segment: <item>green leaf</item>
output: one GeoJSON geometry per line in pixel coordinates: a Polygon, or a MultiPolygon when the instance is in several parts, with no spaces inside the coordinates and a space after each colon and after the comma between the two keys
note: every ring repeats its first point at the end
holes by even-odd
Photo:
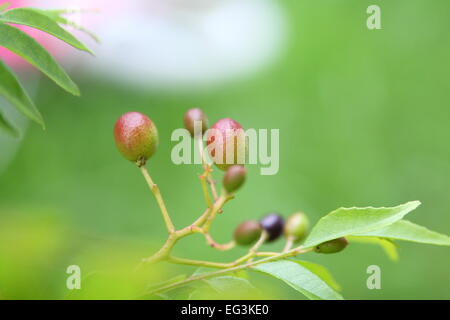
{"type": "Polygon", "coordinates": [[[45,74],[57,84],[67,91],[75,95],[79,95],[80,93],[78,88],[65,72],[45,49],[32,38],[20,30],[12,26],[2,23],[0,23],[0,46],[4,47],[15,53],[23,58],[45,74]]]}
{"type": "Polygon", "coordinates": [[[0,95],[4,97],[25,116],[38,123],[45,129],[45,125],[43,119],[40,113],[21,85],[17,78],[11,69],[8,67],[0,59],[0,95]]]}
{"type": "Polygon", "coordinates": [[[183,274],[182,274],[161,282],[151,284],[147,289],[149,290],[160,287],[172,284],[173,283],[184,280],[188,277],[187,276],[183,274]]]}
{"type": "Polygon", "coordinates": [[[375,208],[371,207],[361,208],[341,208],[334,211],[319,220],[304,243],[305,248],[312,247],[324,242],[345,236],[359,234],[368,232],[385,227],[401,219],[407,214],[416,208],[420,205],[420,201],[413,201],[396,207],[390,207],[375,208]]]}
{"type": "Polygon", "coordinates": [[[164,293],[157,294],[156,296],[159,297],[164,300],[190,300],[191,295],[196,291],[196,288],[191,286],[184,286],[182,287],[176,288],[171,290],[164,293]]]}
{"type": "Polygon", "coordinates": [[[254,298],[258,293],[248,280],[242,278],[231,276],[222,276],[204,280],[196,284],[197,289],[193,291],[189,296],[188,299],[200,300],[219,299],[247,299],[254,298]]]}
{"type": "Polygon", "coordinates": [[[0,12],[1,12],[7,9],[10,5],[10,4],[11,3],[7,2],[0,5],[0,12]]]}
{"type": "Polygon", "coordinates": [[[401,220],[397,222],[384,228],[358,234],[356,235],[367,236],[373,236],[399,240],[409,241],[413,242],[429,244],[445,246],[450,246],[450,238],[449,236],[432,231],[422,226],[418,225],[406,220],[401,220]]]}
{"type": "MultiPolygon", "coordinates": [[[[192,275],[192,277],[193,277],[206,273],[213,271],[215,271],[218,269],[203,267],[198,267],[200,268],[196,269],[192,275]]],[[[229,274],[233,276],[234,277],[245,279],[248,279],[248,275],[246,271],[244,270],[240,270],[236,271],[229,274]]]]}
{"type": "Polygon", "coordinates": [[[172,300],[213,299],[238,297],[249,298],[255,295],[255,289],[248,280],[241,278],[230,276],[221,276],[197,282],[173,289],[156,295],[158,297],[167,300],[172,300]]]}
{"type": "Polygon", "coordinates": [[[397,250],[397,246],[392,240],[384,238],[368,236],[347,236],[347,240],[351,242],[357,242],[367,244],[371,244],[380,245],[383,249],[389,258],[394,261],[398,261],[399,258],[397,250]]]}
{"type": "Polygon", "coordinates": [[[19,132],[17,130],[4,116],[0,111],[0,128],[2,129],[11,135],[15,137],[17,137],[19,136],[19,132]]]}
{"type": "Polygon", "coordinates": [[[254,286],[247,280],[242,278],[230,276],[220,276],[222,277],[217,277],[206,280],[206,283],[212,288],[219,293],[229,292],[233,292],[246,293],[251,292],[255,290],[254,286]]]}
{"type": "Polygon", "coordinates": [[[53,20],[39,10],[34,9],[30,8],[20,8],[7,11],[0,16],[0,22],[17,24],[20,25],[24,25],[41,30],[56,37],[72,46],[76,48],[93,54],[88,48],[70,33],[61,27],[53,20]]]}
{"type": "Polygon", "coordinates": [[[337,291],[341,291],[341,287],[336,281],[329,271],[328,270],[328,269],[321,265],[311,262],[307,261],[295,260],[290,260],[292,261],[300,264],[319,277],[331,287],[335,290],[337,291]]]}
{"type": "Polygon", "coordinates": [[[317,300],[321,299],[326,300],[341,300],[344,298],[332,288],[320,277],[302,265],[302,264],[287,260],[279,260],[281,261],[270,262],[255,266],[252,270],[258,271],[272,276],[283,281],[296,290],[302,293],[308,298],[312,300],[317,300]]]}
{"type": "Polygon", "coordinates": [[[60,15],[70,13],[65,10],[48,10],[34,9],[37,10],[47,16],[55,22],[59,24],[66,25],[85,33],[86,34],[93,39],[96,43],[100,43],[100,39],[92,32],[60,15]]]}

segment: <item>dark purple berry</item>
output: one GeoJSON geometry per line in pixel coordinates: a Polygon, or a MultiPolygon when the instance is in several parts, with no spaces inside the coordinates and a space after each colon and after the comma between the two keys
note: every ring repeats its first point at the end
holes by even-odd
{"type": "Polygon", "coordinates": [[[275,240],[282,234],[284,226],[284,220],[279,214],[274,213],[270,214],[269,214],[260,220],[260,223],[262,227],[268,234],[268,241],[273,241],[275,240]]]}

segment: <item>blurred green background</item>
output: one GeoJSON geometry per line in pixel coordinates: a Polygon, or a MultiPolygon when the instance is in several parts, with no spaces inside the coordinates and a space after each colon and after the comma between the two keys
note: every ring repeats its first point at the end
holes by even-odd
{"type": "MultiPolygon", "coordinates": [[[[450,234],[450,150],[450,95],[450,40],[450,1],[374,1],[382,6],[382,30],[370,31],[366,28],[366,9],[373,1],[308,1],[288,0],[280,2],[288,19],[289,35],[288,46],[277,62],[253,75],[207,91],[178,93],[136,89],[81,75],[74,76],[82,91],[82,98],[71,97],[46,80],[40,82],[35,99],[46,120],[47,131],[31,124],[14,159],[0,176],[0,298],[71,298],[65,286],[67,265],[77,264],[96,289],[76,294],[82,298],[122,298],[144,279],[149,283],[164,280],[181,273],[193,272],[196,268],[167,265],[150,268],[142,279],[136,279],[129,273],[142,257],[148,256],[162,244],[166,237],[164,225],[155,202],[138,170],[120,156],[114,145],[112,130],[115,120],[126,111],[140,111],[150,116],[158,126],[161,142],[156,156],[148,163],[149,171],[159,185],[177,228],[189,224],[204,210],[204,204],[197,176],[202,172],[199,166],[175,166],[170,160],[172,130],[182,126],[182,115],[187,108],[199,106],[206,111],[211,122],[227,116],[234,118],[246,128],[280,128],[280,172],[274,176],[260,176],[258,166],[250,166],[246,185],[218,218],[211,230],[219,242],[229,242],[234,227],[244,219],[258,218],[270,211],[279,211],[285,216],[297,210],[304,210],[314,222],[333,209],[343,206],[393,206],[412,200],[422,200],[422,206],[407,218],[442,233],[450,234]],[[102,272],[104,267],[114,269],[105,276],[102,272]]],[[[450,248],[400,243],[400,262],[391,262],[377,246],[354,244],[340,254],[327,256],[308,254],[303,258],[324,264],[339,281],[346,299],[450,299],[450,248]],[[382,269],[382,290],[368,290],[366,268],[374,263],[382,269]]],[[[208,248],[199,235],[180,242],[174,250],[178,256],[226,262],[244,254],[243,248],[224,253],[208,248]]],[[[260,275],[251,275],[251,281],[261,291],[253,298],[304,299],[301,295],[283,283],[260,275]]],[[[274,251],[284,245],[280,242],[265,246],[274,251]]],[[[0,150],[2,158],[12,151],[5,145],[0,150]]]]}

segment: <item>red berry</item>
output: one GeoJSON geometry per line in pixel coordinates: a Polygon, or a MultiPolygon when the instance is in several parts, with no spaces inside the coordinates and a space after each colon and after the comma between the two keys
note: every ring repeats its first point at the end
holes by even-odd
{"type": "Polygon", "coordinates": [[[249,245],[255,242],[260,238],[262,231],[261,225],[256,221],[252,220],[247,221],[243,222],[235,229],[234,235],[234,239],[237,244],[242,246],[249,245]]]}
{"type": "Polygon", "coordinates": [[[122,115],[117,121],[114,128],[114,134],[116,145],[121,154],[127,159],[134,162],[140,161],[142,164],[155,153],[159,143],[158,131],[152,120],[143,114],[138,112],[130,112],[122,115]]]}
{"type": "Polygon", "coordinates": [[[207,144],[209,153],[213,161],[219,169],[225,171],[230,167],[237,164],[244,164],[247,154],[247,149],[245,132],[240,124],[231,118],[226,118],[218,121],[207,132],[207,144]]]}
{"type": "Polygon", "coordinates": [[[230,167],[229,167],[226,172],[223,178],[223,185],[225,189],[228,193],[232,193],[236,191],[244,184],[246,177],[246,170],[243,166],[239,165],[234,165],[230,167]]]}
{"type": "Polygon", "coordinates": [[[200,122],[201,128],[200,127],[202,136],[206,131],[208,128],[208,119],[206,115],[201,109],[197,108],[192,108],[194,109],[190,109],[185,113],[184,118],[184,124],[185,128],[189,131],[192,137],[194,137],[195,133],[195,124],[196,122],[200,122]]]}

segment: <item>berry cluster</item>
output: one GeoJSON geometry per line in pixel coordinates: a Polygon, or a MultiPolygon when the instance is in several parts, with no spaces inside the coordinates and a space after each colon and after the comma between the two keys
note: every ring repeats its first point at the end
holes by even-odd
{"type": "MultiPolygon", "coordinates": [[[[259,221],[253,220],[244,221],[235,229],[234,236],[234,240],[236,244],[244,246],[254,244],[260,237],[264,231],[267,235],[267,242],[276,241],[283,233],[286,239],[286,244],[285,251],[289,249],[292,245],[300,242],[306,238],[309,226],[309,221],[306,215],[302,212],[293,213],[285,222],[282,216],[276,213],[272,213],[267,215],[259,221]]],[[[339,238],[321,244],[315,247],[314,251],[318,253],[336,253],[343,250],[347,246],[348,242],[345,238],[339,238]]]]}
{"type": "Polygon", "coordinates": [[[225,244],[218,244],[209,233],[209,229],[218,212],[222,212],[224,204],[234,198],[234,194],[242,187],[246,179],[246,170],[242,161],[238,156],[247,154],[247,146],[245,140],[245,133],[241,125],[233,119],[225,118],[217,121],[209,129],[207,116],[201,109],[195,108],[187,111],[184,116],[184,126],[198,145],[204,171],[200,179],[207,208],[201,216],[190,225],[180,230],[176,230],[164,203],[161,193],[158,187],[153,181],[145,166],[149,158],[153,156],[157,149],[159,142],[159,138],[157,128],[151,119],[139,112],[130,112],[123,115],[117,120],[114,130],[115,141],[119,151],[126,159],[135,163],[141,170],[161,210],[169,235],[168,239],[161,249],[151,257],[144,260],[148,262],[167,261],[175,263],[223,268],[229,268],[251,260],[256,257],[276,257],[281,254],[285,257],[313,251],[320,253],[335,253],[344,249],[348,244],[345,238],[336,239],[320,244],[313,248],[292,247],[306,238],[309,230],[309,221],[306,215],[301,212],[294,213],[285,221],[279,213],[270,213],[258,221],[254,220],[244,221],[235,229],[232,242],[225,244]],[[208,244],[212,247],[219,250],[230,250],[236,245],[246,246],[253,245],[247,254],[231,263],[219,263],[178,258],[171,255],[171,251],[177,241],[186,236],[195,233],[203,234],[208,244]],[[225,172],[222,181],[222,187],[221,195],[217,192],[215,182],[212,177],[212,168],[204,152],[203,136],[206,138],[206,144],[209,156],[216,167],[225,172]],[[277,240],[282,234],[286,239],[286,245],[281,253],[257,251],[263,243],[277,240]]]}

